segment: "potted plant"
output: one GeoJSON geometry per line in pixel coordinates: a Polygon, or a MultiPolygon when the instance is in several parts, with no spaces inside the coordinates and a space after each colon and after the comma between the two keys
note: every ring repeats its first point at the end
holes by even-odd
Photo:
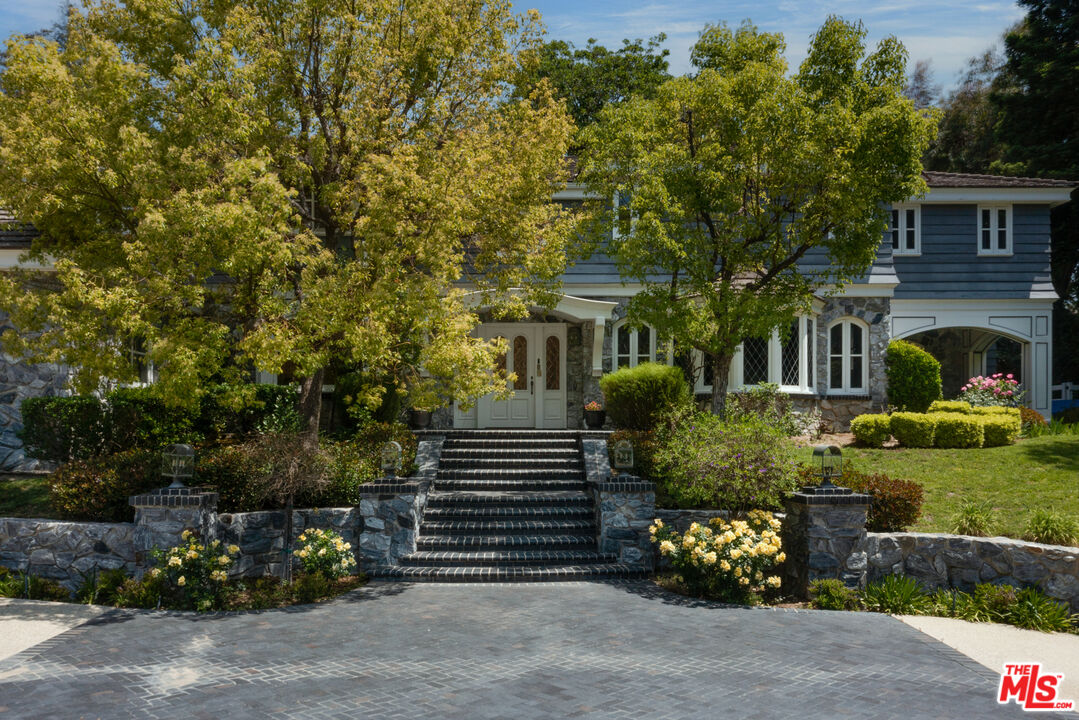
{"type": "Polygon", "coordinates": [[[425,429],[430,426],[432,418],[432,412],[441,406],[440,398],[435,390],[428,385],[418,383],[412,387],[409,398],[410,402],[409,423],[413,429],[425,429]]]}
{"type": "Polygon", "coordinates": [[[584,416],[586,424],[589,429],[600,429],[605,422],[606,416],[605,411],[598,401],[593,400],[584,406],[584,416]]]}
{"type": "Polygon", "coordinates": [[[431,423],[433,408],[421,407],[412,407],[409,412],[409,424],[411,428],[416,430],[425,429],[429,427],[431,423]]]}

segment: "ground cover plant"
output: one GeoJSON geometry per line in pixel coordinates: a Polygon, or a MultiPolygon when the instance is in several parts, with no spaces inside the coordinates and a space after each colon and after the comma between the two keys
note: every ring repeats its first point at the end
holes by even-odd
{"type": "Polygon", "coordinates": [[[52,516],[55,512],[50,502],[46,475],[0,475],[0,517],[44,518],[52,516]]]}
{"type": "Polygon", "coordinates": [[[997,622],[1045,632],[1079,632],[1079,615],[1072,615],[1066,606],[1035,587],[1018,588],[1004,584],[978,584],[970,591],[942,589],[929,592],[914,578],[901,575],[889,575],[858,590],[848,588],[836,579],[815,580],[810,587],[810,606],[824,610],[864,610],[894,614],[923,615],[958,618],[974,622],[997,622]]]}
{"type": "MultiPolygon", "coordinates": [[[[1079,498],[1075,491],[1076,470],[1079,466],[1079,435],[1056,435],[1020,440],[1017,444],[976,450],[900,448],[881,449],[853,447],[843,447],[844,460],[859,471],[868,474],[882,473],[891,477],[914,481],[924,488],[925,497],[921,516],[909,529],[924,532],[952,532],[954,518],[965,502],[986,503],[1000,519],[995,533],[1017,538],[1023,537],[1029,519],[1035,510],[1052,508],[1065,517],[1079,518],[1079,498]]],[[[802,463],[811,464],[812,448],[799,448],[797,457],[802,463]]]]}

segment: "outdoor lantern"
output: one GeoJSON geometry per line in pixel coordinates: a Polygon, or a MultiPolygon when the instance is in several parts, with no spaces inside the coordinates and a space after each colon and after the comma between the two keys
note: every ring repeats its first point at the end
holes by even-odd
{"type": "Polygon", "coordinates": [[[192,478],[194,474],[195,462],[195,452],[191,445],[184,444],[174,444],[164,454],[163,459],[162,476],[173,479],[169,488],[181,488],[185,487],[183,480],[192,478]]]}
{"type": "Polygon", "coordinates": [[[634,450],[632,444],[629,440],[623,439],[615,444],[613,456],[615,468],[621,471],[622,474],[628,473],[634,466],[634,450]]]}
{"type": "Polygon", "coordinates": [[[381,468],[387,478],[396,477],[401,467],[402,447],[397,441],[389,441],[383,445],[381,453],[381,468]]]}
{"type": "Polygon", "coordinates": [[[834,445],[821,445],[815,447],[813,453],[814,463],[819,465],[819,474],[821,478],[820,487],[828,488],[835,487],[832,480],[842,478],[842,456],[840,448],[834,445]]]}

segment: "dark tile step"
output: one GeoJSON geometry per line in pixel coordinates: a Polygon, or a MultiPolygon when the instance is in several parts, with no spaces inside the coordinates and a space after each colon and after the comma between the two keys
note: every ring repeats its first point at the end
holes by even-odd
{"type": "Polygon", "coordinates": [[[441,536],[450,535],[507,535],[512,534],[547,535],[595,534],[595,522],[591,519],[506,520],[430,521],[425,520],[421,526],[421,535],[441,536]]]}
{"type": "Polygon", "coordinates": [[[441,461],[470,458],[481,459],[498,459],[502,458],[519,459],[581,459],[581,452],[577,447],[555,448],[535,448],[505,447],[503,448],[443,448],[440,457],[441,461]]]}
{"type": "Polygon", "coordinates": [[[577,430],[547,430],[525,429],[483,429],[481,430],[446,430],[441,433],[447,442],[463,440],[510,439],[567,440],[578,440],[581,436],[581,432],[577,430]]]}
{"type": "Polygon", "coordinates": [[[400,566],[377,568],[371,573],[377,578],[419,582],[540,582],[577,581],[599,579],[625,579],[646,577],[650,572],[642,566],[620,563],[592,563],[576,565],[464,567],[454,566],[400,566]]]}
{"type": "Polygon", "coordinates": [[[597,547],[595,534],[551,535],[456,535],[426,536],[421,534],[417,542],[417,550],[461,550],[473,551],[515,548],[519,549],[568,550],[595,551],[597,547]]]}
{"type": "Polygon", "coordinates": [[[492,479],[436,479],[435,488],[439,491],[498,491],[537,492],[544,493],[556,491],[573,491],[584,492],[587,488],[587,484],[582,480],[555,479],[539,480],[513,480],[490,478],[492,479]]]}
{"type": "Polygon", "coordinates": [[[435,489],[428,495],[427,509],[444,508],[464,508],[513,507],[593,507],[593,500],[589,493],[582,491],[446,491],[435,489]]]}
{"type": "Polygon", "coordinates": [[[470,505],[459,504],[449,507],[427,507],[424,513],[424,521],[456,521],[554,519],[591,519],[594,515],[594,509],[589,505],[578,504],[559,506],[525,505],[500,505],[482,504],[470,505]]]}
{"type": "Polygon", "coordinates": [[[539,438],[521,437],[515,438],[505,437],[501,438],[491,437],[487,438],[446,439],[442,447],[443,451],[452,450],[485,449],[491,450],[508,449],[557,450],[576,450],[580,448],[580,442],[575,438],[539,438]]]}
{"type": "Polygon", "coordinates": [[[576,564],[613,563],[617,559],[612,555],[602,555],[594,551],[550,550],[493,550],[472,552],[446,551],[421,551],[413,553],[400,559],[400,565],[435,565],[480,566],[513,565],[576,564]]]}
{"type": "Polygon", "coordinates": [[[506,480],[518,479],[525,480],[584,479],[583,469],[575,468],[549,469],[544,467],[528,468],[507,468],[491,467],[479,469],[439,469],[436,476],[437,479],[463,479],[494,478],[506,480]]]}
{"type": "Polygon", "coordinates": [[[439,472],[450,470],[498,470],[519,469],[540,470],[547,474],[571,470],[580,473],[583,469],[582,459],[578,456],[559,458],[524,458],[512,456],[503,457],[449,458],[444,456],[440,459],[439,472]]]}

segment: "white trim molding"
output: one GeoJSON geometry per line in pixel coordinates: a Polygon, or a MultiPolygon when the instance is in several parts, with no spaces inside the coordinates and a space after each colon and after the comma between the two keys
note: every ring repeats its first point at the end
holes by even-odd
{"type": "Polygon", "coordinates": [[[984,204],[1019,203],[1060,205],[1070,201],[1073,187],[1055,187],[1021,188],[1011,187],[1009,188],[932,188],[921,198],[911,198],[908,202],[948,204],[964,204],[969,203],[984,204]]]}

